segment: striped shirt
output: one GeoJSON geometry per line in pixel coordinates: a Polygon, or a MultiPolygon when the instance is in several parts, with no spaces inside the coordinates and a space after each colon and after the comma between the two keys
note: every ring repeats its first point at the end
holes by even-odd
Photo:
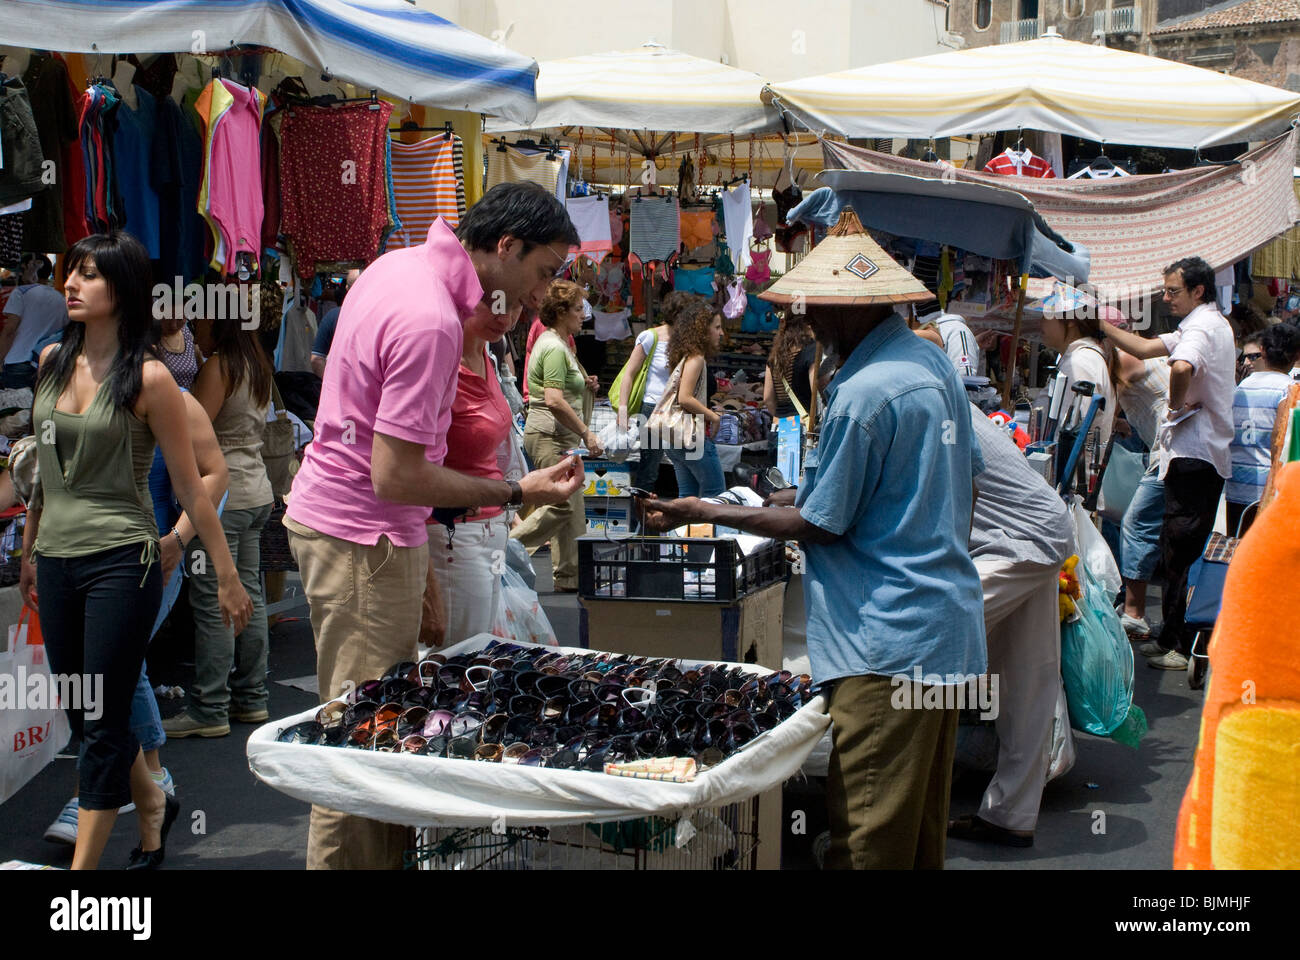
{"type": "Polygon", "coordinates": [[[414,143],[391,142],[393,194],[401,227],[389,239],[388,248],[393,249],[423,245],[433,222],[441,215],[454,229],[466,211],[463,163],[463,142],[454,134],[450,141],[442,134],[414,143]]]}
{"type": "Polygon", "coordinates": [[[1286,396],[1292,381],[1286,373],[1272,372],[1255,372],[1246,377],[1236,388],[1233,401],[1234,436],[1230,446],[1232,474],[1226,485],[1226,500],[1235,503],[1248,504],[1261,498],[1271,464],[1271,438],[1278,406],[1286,396]]]}
{"type": "Polygon", "coordinates": [[[678,250],[680,239],[680,223],[679,204],[675,198],[646,197],[633,199],[630,204],[630,252],[645,262],[665,260],[678,250]]]}

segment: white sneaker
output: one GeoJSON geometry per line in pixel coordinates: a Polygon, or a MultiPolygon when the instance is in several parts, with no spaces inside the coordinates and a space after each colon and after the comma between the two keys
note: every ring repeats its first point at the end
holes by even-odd
{"type": "Polygon", "coordinates": [[[1188,659],[1176,650],[1169,650],[1162,656],[1154,658],[1148,660],[1148,666],[1153,668],[1167,670],[1186,670],[1188,665],[1188,659]]]}
{"type": "Polygon", "coordinates": [[[65,804],[57,818],[47,829],[44,834],[44,839],[48,841],[70,845],[75,845],[77,837],[79,804],[78,798],[74,797],[65,804]]]}
{"type": "Polygon", "coordinates": [[[1148,622],[1145,618],[1134,618],[1126,614],[1121,612],[1120,617],[1121,624],[1130,639],[1141,638],[1148,638],[1150,634],[1150,626],[1148,622]]]}

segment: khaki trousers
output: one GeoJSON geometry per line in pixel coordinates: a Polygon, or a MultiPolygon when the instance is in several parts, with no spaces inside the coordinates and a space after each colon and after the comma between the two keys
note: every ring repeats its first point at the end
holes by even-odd
{"type": "MultiPolygon", "coordinates": [[[[546,542],[550,541],[554,584],[556,588],[575,589],[578,585],[578,553],[576,538],[584,535],[587,529],[583,491],[579,489],[566,502],[535,508],[509,535],[522,543],[530,555],[546,542]]],[[[530,458],[538,469],[552,466],[565,458],[564,451],[568,446],[552,434],[525,431],[524,444],[530,458]]]]}
{"type": "MultiPolygon", "coordinates": [[[[1036,828],[1042,794],[1050,769],[1054,722],[1058,695],[1061,691],[1058,588],[1059,566],[986,559],[975,561],[983,588],[989,676],[998,676],[998,711],[995,721],[999,750],[996,772],[984,794],[978,816],[1005,829],[1031,832],[1036,828]]],[[[1067,724],[1065,737],[1068,745],[1071,739],[1067,724]]]]}
{"type": "MultiPolygon", "coordinates": [[[[422,600],[428,569],[428,544],[407,548],[394,546],[386,536],[372,547],[322,534],[286,517],[284,521],[291,551],[299,568],[309,605],[318,658],[318,682],[322,702],[338,697],[367,680],[376,679],[397,662],[416,659],[422,600]]],[[[401,869],[404,852],[414,848],[412,829],[344,814],[313,804],[310,822],[307,869],[401,869]]]]}
{"type": "Polygon", "coordinates": [[[895,689],[889,676],[869,675],[845,678],[835,683],[829,697],[833,739],[827,788],[831,841],[825,860],[825,869],[943,869],[953,759],[958,717],[957,709],[896,709],[891,702],[895,689]]]}

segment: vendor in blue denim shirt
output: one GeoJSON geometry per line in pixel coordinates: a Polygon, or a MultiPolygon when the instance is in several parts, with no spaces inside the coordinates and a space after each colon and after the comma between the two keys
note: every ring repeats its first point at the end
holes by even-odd
{"type": "Polygon", "coordinates": [[[957,720],[954,683],[986,670],[981,584],[968,550],[976,476],[983,468],[963,384],[943,351],[912,334],[893,305],[927,299],[925,288],[885,254],[848,209],[824,242],[762,296],[779,303],[804,305],[817,340],[840,357],[815,453],[809,454],[797,499],[774,497],[764,509],[711,504],[690,498],[646,504],[649,530],[671,529],[687,522],[710,522],[780,539],[800,541],[808,562],[804,581],[808,647],[815,678],[826,694],[833,723],[833,746],[827,787],[831,829],[826,868],[942,868],[957,720]]]}

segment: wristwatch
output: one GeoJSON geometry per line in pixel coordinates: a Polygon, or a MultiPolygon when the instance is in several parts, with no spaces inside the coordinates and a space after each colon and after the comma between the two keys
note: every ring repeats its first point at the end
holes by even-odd
{"type": "Polygon", "coordinates": [[[521,506],[523,503],[523,495],[521,486],[518,482],[511,480],[507,482],[510,489],[510,495],[505,506],[521,506]]]}

